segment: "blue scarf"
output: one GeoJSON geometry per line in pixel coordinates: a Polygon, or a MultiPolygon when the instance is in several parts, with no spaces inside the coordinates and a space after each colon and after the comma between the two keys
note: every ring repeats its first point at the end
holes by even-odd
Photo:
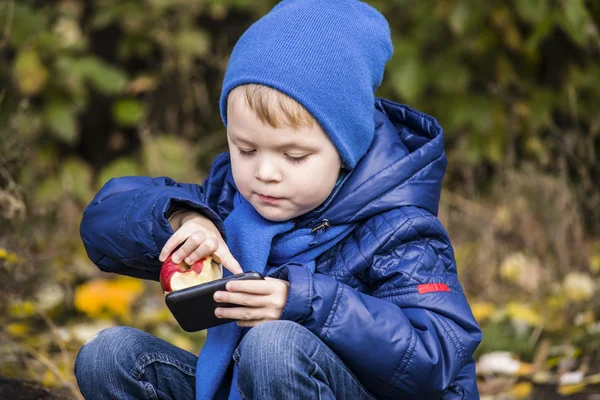
{"type": "MultiPolygon", "coordinates": [[[[238,261],[244,271],[257,271],[265,275],[268,265],[282,265],[291,261],[305,263],[314,271],[316,258],[338,243],[354,229],[355,224],[341,225],[313,233],[311,228],[294,229],[294,221],[272,222],[263,217],[237,192],[234,199],[234,209],[224,222],[227,235],[227,244],[232,254],[238,261]]],[[[208,329],[208,335],[199,357],[196,369],[196,399],[213,399],[219,388],[232,361],[232,355],[242,336],[243,329],[232,322],[208,329]]],[[[230,399],[240,399],[236,379],[237,369],[234,369],[234,375],[231,384],[230,399]]],[[[224,270],[224,276],[230,275],[229,271],[224,270]]]]}

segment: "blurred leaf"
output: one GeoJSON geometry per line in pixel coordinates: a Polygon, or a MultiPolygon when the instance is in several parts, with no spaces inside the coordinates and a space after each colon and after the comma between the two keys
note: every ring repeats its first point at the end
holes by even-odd
{"type": "Polygon", "coordinates": [[[555,15],[552,13],[544,17],[539,23],[535,25],[534,30],[526,40],[525,43],[525,49],[531,53],[536,51],[541,42],[551,33],[554,28],[556,21],[555,15]]]}
{"type": "Polygon", "coordinates": [[[512,320],[521,322],[526,324],[530,326],[535,326],[541,324],[544,319],[529,305],[517,302],[510,302],[506,308],[507,314],[512,320]]]}
{"type": "Polygon", "coordinates": [[[35,293],[36,307],[40,310],[45,311],[49,311],[55,307],[64,304],[66,295],[65,291],[61,285],[54,283],[47,283],[37,290],[36,295],[35,293]]]}
{"type": "Polygon", "coordinates": [[[98,58],[93,56],[88,56],[73,60],[72,69],[73,73],[78,74],[85,78],[90,85],[101,93],[108,95],[120,93],[126,86],[128,78],[126,74],[119,68],[110,65],[98,58]]]}
{"type": "Polygon", "coordinates": [[[545,147],[544,143],[539,137],[535,136],[534,137],[530,137],[526,139],[525,145],[525,149],[537,158],[543,165],[547,165],[550,161],[550,155],[548,151],[545,147]]]}
{"type": "Polygon", "coordinates": [[[500,273],[502,278],[512,283],[529,292],[536,292],[540,284],[542,270],[539,263],[535,258],[526,256],[521,252],[509,253],[500,266],[500,273]]]}
{"type": "Polygon", "coordinates": [[[596,254],[590,257],[590,267],[591,271],[597,274],[600,274],[600,254],[596,254]]]}
{"type": "Polygon", "coordinates": [[[498,322],[491,322],[481,326],[483,334],[483,340],[477,350],[477,354],[484,354],[496,351],[503,351],[526,356],[532,356],[532,350],[527,342],[528,336],[522,335],[516,332],[514,328],[509,324],[498,322]]]}
{"type": "Polygon", "coordinates": [[[65,101],[57,99],[51,99],[46,102],[44,113],[46,122],[51,131],[60,140],[69,144],[74,144],[78,141],[77,120],[75,112],[70,104],[65,101]]]}
{"type": "Polygon", "coordinates": [[[179,50],[186,54],[197,56],[201,56],[205,55],[208,51],[210,43],[208,36],[204,32],[195,30],[184,30],[177,35],[176,39],[176,43],[179,50]]]}
{"type": "MultiPolygon", "coordinates": [[[[14,1],[14,18],[12,22],[10,36],[9,36],[11,45],[16,48],[22,48],[27,42],[31,43],[35,38],[35,36],[46,29],[48,18],[48,14],[39,9],[35,10],[19,1],[14,1]]],[[[8,4],[2,4],[2,8],[8,7],[8,4]]]]}
{"type": "Polygon", "coordinates": [[[77,44],[82,38],[82,34],[81,30],[77,21],[71,18],[67,18],[63,17],[58,20],[54,27],[54,31],[59,38],[61,43],[63,47],[71,47],[77,44]]]}
{"type": "Polygon", "coordinates": [[[197,178],[195,164],[194,153],[191,149],[189,143],[181,139],[171,136],[161,135],[147,142],[143,148],[143,157],[145,166],[151,175],[166,175],[177,181],[189,181],[197,178]]]}
{"type": "Polygon", "coordinates": [[[117,51],[118,59],[121,60],[127,60],[133,57],[144,58],[151,57],[153,49],[153,44],[148,38],[137,36],[129,36],[124,38],[119,42],[117,51]]]}
{"type": "Polygon", "coordinates": [[[23,301],[21,302],[17,302],[10,304],[8,311],[11,317],[20,318],[27,318],[33,316],[36,312],[35,304],[30,301],[23,301]]]}
{"type": "Polygon", "coordinates": [[[60,383],[57,378],[55,374],[50,370],[46,369],[43,374],[40,380],[43,386],[47,387],[51,387],[58,386],[60,383]]]}
{"type": "Polygon", "coordinates": [[[531,394],[533,390],[533,386],[532,383],[528,382],[522,382],[518,383],[514,386],[513,387],[510,392],[512,395],[518,399],[523,399],[528,398],[531,394]]]}
{"type": "Polygon", "coordinates": [[[21,322],[17,322],[19,323],[14,323],[8,324],[5,328],[6,332],[16,337],[20,337],[24,336],[28,333],[30,329],[28,324],[21,322]]]}
{"type": "Polygon", "coordinates": [[[91,22],[91,26],[97,29],[101,29],[114,22],[118,17],[111,7],[104,7],[96,10],[96,11],[92,17],[91,22]]]}
{"type": "Polygon", "coordinates": [[[448,20],[451,30],[459,35],[465,33],[467,26],[469,18],[469,13],[471,9],[466,0],[459,0],[454,2],[455,5],[450,15],[448,20]]]}
{"type": "Polygon", "coordinates": [[[29,48],[19,52],[13,66],[13,74],[18,88],[22,94],[27,96],[31,95],[35,95],[41,92],[47,82],[48,76],[48,72],[45,66],[42,64],[38,54],[34,49],[29,48]]]}
{"type": "Polygon", "coordinates": [[[0,259],[7,260],[5,261],[12,264],[16,263],[21,262],[21,260],[19,256],[15,253],[10,252],[2,248],[0,248],[0,259]]]}
{"type": "Polygon", "coordinates": [[[457,93],[462,94],[468,87],[470,80],[469,72],[467,68],[457,63],[450,63],[442,58],[440,65],[435,74],[434,72],[435,79],[441,91],[452,93],[457,93]]]}
{"type": "Polygon", "coordinates": [[[98,179],[97,183],[97,187],[102,187],[106,182],[112,178],[125,176],[129,176],[140,175],[140,169],[137,163],[128,158],[120,158],[107,165],[100,173],[98,179]]]}
{"type": "Polygon", "coordinates": [[[145,118],[146,112],[145,104],[134,98],[123,98],[118,100],[117,100],[113,106],[113,117],[118,124],[122,126],[136,126],[145,118]]]}
{"type": "Polygon", "coordinates": [[[404,60],[402,64],[398,65],[390,74],[391,81],[393,82],[394,87],[399,94],[409,102],[414,101],[418,98],[424,89],[427,82],[427,76],[423,66],[416,57],[404,60]]]}
{"type": "Polygon", "coordinates": [[[517,76],[510,61],[508,57],[500,55],[496,59],[496,71],[497,79],[500,84],[505,85],[517,80],[517,76]]]}
{"type": "Polygon", "coordinates": [[[44,206],[56,203],[61,199],[63,194],[62,185],[61,181],[56,177],[48,177],[41,182],[35,189],[35,194],[33,198],[34,204],[37,206],[44,206]]]}
{"type": "Polygon", "coordinates": [[[156,78],[152,76],[146,75],[142,75],[137,77],[130,82],[128,86],[128,91],[133,94],[137,94],[146,92],[150,92],[156,89],[158,83],[156,78]]]}
{"type": "Polygon", "coordinates": [[[473,315],[477,321],[477,322],[481,324],[487,320],[492,314],[496,309],[493,303],[487,302],[471,302],[471,307],[473,315]]]}
{"type": "Polygon", "coordinates": [[[565,396],[569,396],[576,393],[582,392],[586,388],[587,384],[587,383],[583,382],[582,383],[567,385],[560,385],[558,386],[557,391],[560,395],[565,396]]]}
{"type": "Polygon", "coordinates": [[[562,4],[564,13],[560,21],[573,40],[581,46],[584,46],[587,39],[587,32],[588,26],[591,22],[584,4],[583,0],[562,0],[562,4]]]}
{"type": "Polygon", "coordinates": [[[545,17],[548,12],[548,0],[516,0],[516,9],[520,17],[531,22],[538,22],[545,17]]]}
{"type": "Polygon", "coordinates": [[[138,279],[127,277],[119,277],[113,280],[97,279],[84,283],[75,290],[74,304],[76,309],[94,318],[109,318],[113,316],[117,316],[123,318],[129,317],[131,307],[134,300],[143,292],[144,288],[142,282],[138,279]]]}
{"type": "Polygon", "coordinates": [[[79,158],[71,158],[66,160],[63,166],[62,177],[63,184],[70,190],[78,201],[82,204],[88,204],[92,199],[94,195],[94,192],[91,187],[92,181],[92,170],[89,165],[79,158]]]}
{"type": "Polygon", "coordinates": [[[574,302],[580,302],[588,300],[592,298],[595,292],[595,283],[591,277],[587,273],[571,272],[565,277],[563,284],[563,292],[568,299],[574,302]]]}

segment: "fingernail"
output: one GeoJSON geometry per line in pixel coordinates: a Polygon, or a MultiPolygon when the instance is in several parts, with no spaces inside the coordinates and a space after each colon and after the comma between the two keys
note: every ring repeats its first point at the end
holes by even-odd
{"type": "Polygon", "coordinates": [[[218,317],[221,317],[222,316],[222,312],[220,308],[217,308],[215,311],[215,315],[218,317]]]}
{"type": "Polygon", "coordinates": [[[176,264],[178,264],[180,261],[179,257],[175,256],[172,259],[172,261],[176,264]]]}
{"type": "Polygon", "coordinates": [[[185,261],[187,264],[191,264],[191,258],[188,257],[188,259],[187,257],[185,261]]]}
{"type": "Polygon", "coordinates": [[[215,301],[216,300],[220,300],[222,297],[222,295],[218,292],[216,292],[214,296],[215,301]]]}
{"type": "Polygon", "coordinates": [[[228,290],[232,290],[233,288],[233,284],[231,283],[227,283],[226,285],[226,289],[228,290]]]}

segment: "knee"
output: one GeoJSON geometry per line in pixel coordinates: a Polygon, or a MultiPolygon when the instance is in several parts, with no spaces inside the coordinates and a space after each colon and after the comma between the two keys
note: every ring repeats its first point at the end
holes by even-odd
{"type": "Polygon", "coordinates": [[[256,326],[247,333],[234,354],[234,358],[238,365],[240,379],[248,381],[250,379],[261,379],[260,375],[264,373],[271,380],[277,375],[286,375],[290,369],[298,365],[298,358],[310,357],[310,348],[312,333],[302,326],[294,322],[288,321],[270,321],[256,326]]]}
{"type": "Polygon", "coordinates": [[[112,376],[119,373],[131,359],[133,347],[132,344],[135,337],[140,331],[129,327],[119,326],[105,329],[92,337],[81,347],[76,357],[74,368],[74,373],[81,390],[84,391],[86,387],[93,383],[98,376],[112,376]]]}

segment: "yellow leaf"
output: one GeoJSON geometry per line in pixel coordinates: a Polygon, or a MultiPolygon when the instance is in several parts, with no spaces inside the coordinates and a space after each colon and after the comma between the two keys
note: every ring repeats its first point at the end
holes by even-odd
{"type": "Polygon", "coordinates": [[[136,295],[142,293],[144,288],[143,283],[139,279],[135,279],[127,277],[119,277],[111,281],[113,287],[132,293],[136,295]]]}
{"type": "Polygon", "coordinates": [[[520,303],[515,302],[511,302],[507,305],[506,309],[508,316],[513,320],[523,322],[529,325],[537,325],[541,324],[542,320],[541,316],[528,305],[520,303]]]}
{"type": "Polygon", "coordinates": [[[53,373],[49,370],[45,370],[45,371],[42,377],[41,382],[43,386],[50,387],[57,386],[58,382],[54,373],[53,373]]]}
{"type": "Polygon", "coordinates": [[[495,307],[492,303],[486,302],[476,302],[471,305],[473,315],[476,320],[480,323],[488,319],[491,314],[495,311],[495,307]]]}
{"type": "Polygon", "coordinates": [[[595,273],[600,273],[600,254],[595,254],[597,255],[592,256],[590,260],[590,269],[595,273]]]}
{"type": "Polygon", "coordinates": [[[549,309],[557,311],[562,311],[569,300],[563,295],[557,295],[555,296],[551,296],[547,298],[546,302],[549,309]]]}
{"type": "Polygon", "coordinates": [[[9,315],[19,318],[25,318],[33,315],[36,311],[35,304],[30,301],[23,301],[15,304],[11,304],[9,308],[9,315]]]}
{"type": "Polygon", "coordinates": [[[41,61],[37,52],[31,49],[26,49],[19,52],[13,65],[13,74],[20,92],[24,95],[35,95],[41,92],[47,82],[48,76],[48,71],[41,61]]]}
{"type": "Polygon", "coordinates": [[[586,387],[587,383],[583,382],[581,383],[570,385],[559,385],[557,391],[560,395],[566,396],[583,391],[586,387]]]}
{"type": "Polygon", "coordinates": [[[6,331],[10,334],[17,337],[26,335],[28,333],[29,329],[29,325],[24,323],[11,323],[6,326],[6,331]]]}
{"type": "Polygon", "coordinates": [[[600,373],[592,375],[591,375],[585,378],[585,380],[587,383],[596,385],[600,384],[600,373]]]}
{"type": "Polygon", "coordinates": [[[527,397],[531,394],[533,387],[533,385],[529,382],[522,382],[517,384],[512,388],[511,393],[514,396],[519,399],[522,399],[527,397]]]}
{"type": "Polygon", "coordinates": [[[517,371],[516,370],[516,375],[519,376],[528,376],[532,374],[534,369],[532,364],[528,363],[525,363],[521,362],[517,371]]]}
{"type": "Polygon", "coordinates": [[[561,360],[561,358],[557,356],[549,358],[546,362],[545,365],[547,369],[550,369],[557,366],[561,360]]]}
{"type": "Polygon", "coordinates": [[[2,248],[0,248],[0,259],[5,259],[7,262],[12,263],[16,263],[21,261],[20,257],[16,254],[8,251],[2,248]]]}
{"type": "Polygon", "coordinates": [[[81,311],[94,318],[104,318],[112,316],[117,316],[128,319],[131,306],[133,302],[143,291],[143,285],[140,281],[133,278],[125,277],[120,277],[113,280],[97,279],[85,283],[76,289],[74,302],[77,310],[81,311]]]}

